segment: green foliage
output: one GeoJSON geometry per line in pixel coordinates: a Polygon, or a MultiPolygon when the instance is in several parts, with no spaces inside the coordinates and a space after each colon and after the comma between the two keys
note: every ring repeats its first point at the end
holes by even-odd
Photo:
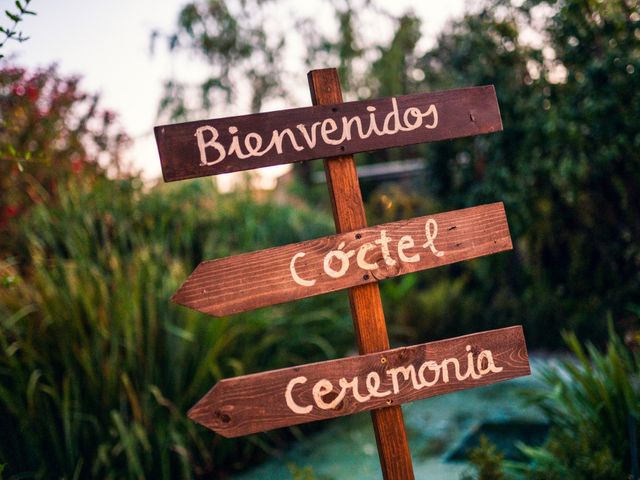
{"type": "MultiPolygon", "coordinates": [[[[228,104],[237,98],[239,79],[250,79],[248,87],[251,111],[258,111],[265,99],[275,96],[284,96],[281,74],[285,31],[275,32],[266,21],[273,1],[255,0],[245,1],[229,0],[194,0],[183,6],[179,12],[175,32],[164,36],[167,40],[169,51],[173,53],[180,51],[194,53],[205,61],[211,73],[199,83],[198,103],[189,104],[187,100],[189,88],[176,77],[165,81],[165,93],[160,106],[160,113],[174,119],[183,118],[191,111],[209,111],[213,107],[228,104]]],[[[162,34],[154,31],[153,38],[162,34]]]]}
{"type": "Polygon", "coordinates": [[[315,478],[312,467],[308,466],[302,468],[293,463],[292,463],[287,466],[291,474],[291,478],[294,480],[314,480],[315,478]]]}
{"type": "MultiPolygon", "coordinates": [[[[36,15],[36,13],[28,9],[31,0],[15,0],[15,4],[16,10],[5,10],[4,13],[11,23],[7,26],[0,25],[0,49],[10,40],[21,42],[28,40],[28,37],[24,36],[23,32],[17,29],[19,23],[23,22],[25,16],[36,15]]],[[[0,52],[0,60],[5,56],[0,52]]]]}
{"type": "Polygon", "coordinates": [[[384,97],[396,96],[414,91],[417,82],[410,76],[416,67],[417,58],[416,53],[416,46],[421,37],[421,22],[414,14],[404,14],[397,19],[394,26],[395,33],[388,46],[379,46],[380,56],[372,65],[370,74],[373,80],[375,96],[384,97]]]}
{"type": "Polygon", "coordinates": [[[610,326],[610,337],[605,353],[601,352],[590,344],[583,346],[574,334],[565,335],[565,340],[575,358],[561,362],[558,368],[548,368],[542,374],[548,390],[529,394],[530,401],[542,410],[552,427],[548,442],[541,447],[523,447],[523,451],[530,459],[530,464],[514,466],[514,470],[526,478],[558,480],[569,478],[578,480],[624,478],[631,472],[631,461],[629,432],[630,422],[634,422],[637,430],[640,425],[640,390],[637,383],[640,376],[640,353],[629,350],[610,326]]]}
{"type": "Polygon", "coordinates": [[[59,185],[57,206],[38,205],[22,219],[14,257],[2,260],[0,277],[14,279],[0,289],[0,430],[0,463],[5,463],[8,477],[19,474],[36,477],[163,478],[220,477],[279,445],[287,436],[281,432],[228,441],[201,428],[186,418],[185,413],[218,379],[344,355],[351,342],[346,300],[341,304],[329,295],[227,318],[213,319],[169,303],[168,299],[199,261],[320,236],[328,231],[328,219],[306,210],[253,201],[250,192],[219,195],[209,182],[190,182],[145,192],[137,181],[112,181],[100,178],[73,179],[59,185]]]}
{"type": "MultiPolygon", "coordinates": [[[[294,17],[298,26],[289,38],[307,50],[307,67],[339,66],[346,98],[390,95],[484,84],[495,84],[505,132],[464,139],[363,154],[358,157],[360,164],[416,157],[426,157],[428,192],[417,192],[439,211],[497,201],[504,201],[516,251],[447,269],[443,274],[449,283],[462,283],[461,297],[466,299],[459,318],[482,329],[520,321],[525,325],[530,344],[556,348],[562,346],[559,336],[547,335],[559,325],[575,330],[582,338],[606,338],[605,324],[591,321],[609,314],[622,319],[640,289],[640,248],[634,239],[640,238],[640,220],[634,206],[640,204],[640,164],[637,120],[640,116],[640,10],[637,0],[588,1],[584,0],[531,0],[514,5],[509,0],[485,0],[462,17],[451,22],[428,51],[420,52],[420,19],[408,12],[392,16],[368,0],[333,3],[335,23],[321,30],[313,18],[294,17]],[[368,39],[362,32],[368,18],[392,27],[392,37],[368,39]]],[[[204,8],[209,2],[196,2],[198,16],[180,24],[176,34],[187,33],[200,21],[207,24],[227,18],[204,8]]],[[[271,45],[279,44],[283,30],[262,31],[270,40],[251,48],[251,55],[269,55],[271,45]]],[[[231,56],[211,57],[212,68],[236,68],[231,56]]],[[[319,162],[297,166],[301,178],[308,183],[319,162]]],[[[224,5],[236,21],[246,15],[232,1],[211,3],[224,5]]],[[[263,24],[269,23],[269,12],[261,5],[253,9],[263,24]]],[[[205,52],[196,38],[182,36],[190,49],[205,52]]],[[[284,90],[290,90],[283,78],[271,77],[284,90]]],[[[271,15],[276,15],[282,3],[273,1],[271,15]]],[[[274,63],[271,72],[287,71],[274,63]]]]}
{"type": "Polygon", "coordinates": [[[504,455],[497,450],[496,446],[489,441],[485,435],[480,438],[480,444],[469,452],[469,462],[474,468],[476,473],[466,473],[462,475],[461,480],[505,480],[505,476],[503,467],[504,455]]]}
{"type": "Polygon", "coordinates": [[[300,467],[294,463],[288,464],[288,468],[291,474],[291,480],[332,480],[334,478],[326,475],[316,475],[313,468],[310,466],[300,467]]]}
{"type": "Polygon", "coordinates": [[[474,470],[466,475],[464,479],[481,478],[491,479],[506,478],[536,480],[605,480],[628,478],[631,471],[630,431],[633,423],[636,430],[640,427],[640,391],[638,383],[640,376],[640,352],[628,349],[610,324],[606,352],[601,352],[590,343],[582,344],[573,333],[563,335],[572,356],[543,370],[542,377],[545,388],[522,392],[527,400],[542,411],[551,428],[548,439],[542,446],[534,447],[523,445],[519,447],[527,459],[522,462],[506,462],[500,453],[486,441],[473,451],[469,458],[474,470]]]}
{"type": "Polygon", "coordinates": [[[609,312],[621,319],[640,288],[640,252],[634,239],[640,235],[640,222],[633,205],[640,204],[637,194],[640,189],[637,120],[640,115],[640,78],[636,64],[640,61],[640,21],[637,1],[588,2],[579,0],[551,2],[525,2],[520,8],[498,0],[484,3],[478,11],[452,23],[439,37],[436,46],[419,61],[425,73],[425,86],[431,89],[495,83],[504,125],[503,133],[429,145],[426,155],[429,161],[428,179],[432,194],[446,209],[499,200],[504,201],[515,246],[508,263],[498,256],[482,260],[488,267],[471,270],[464,293],[485,307],[478,318],[482,323],[505,322],[516,317],[526,325],[528,341],[534,345],[561,346],[556,337],[547,335],[559,325],[574,329],[582,337],[605,338],[604,323],[591,321],[609,312]],[[523,43],[524,31],[531,25],[539,31],[540,47],[523,43]]]}
{"type": "Polygon", "coordinates": [[[17,234],[18,223],[22,215],[35,204],[55,202],[58,183],[70,177],[102,175],[107,168],[112,173],[120,173],[120,160],[124,149],[129,143],[128,137],[119,127],[114,113],[100,107],[98,96],[85,93],[81,88],[79,78],[61,76],[55,66],[33,72],[17,67],[3,65],[0,69],[0,252],[7,250],[9,240],[17,234]]]}

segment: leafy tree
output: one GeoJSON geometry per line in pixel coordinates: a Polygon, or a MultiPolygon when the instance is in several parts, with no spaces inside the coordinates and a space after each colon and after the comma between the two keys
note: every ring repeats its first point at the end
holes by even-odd
{"type": "MultiPolygon", "coordinates": [[[[419,301],[405,303],[439,309],[437,336],[520,321],[528,326],[528,338],[533,345],[562,346],[558,338],[547,335],[560,325],[577,329],[580,335],[605,338],[604,322],[593,322],[611,312],[616,319],[626,316],[640,288],[640,218],[636,213],[640,184],[637,121],[640,116],[640,17],[638,0],[593,1],[589,0],[529,0],[516,5],[507,0],[487,0],[448,25],[428,52],[419,53],[420,21],[410,12],[394,18],[372,2],[334,2],[335,33],[321,29],[310,18],[297,20],[309,60],[308,66],[338,65],[347,98],[390,95],[494,83],[502,113],[504,133],[359,155],[359,163],[426,157],[428,192],[418,192],[423,201],[412,201],[410,192],[396,189],[400,197],[391,198],[386,190],[372,197],[372,211],[380,210],[376,202],[384,197],[384,204],[416,205],[415,214],[504,200],[516,252],[423,274],[414,291],[419,301]],[[364,11],[394,25],[394,36],[365,41],[364,11]],[[442,306],[454,293],[457,300],[451,310],[442,306]],[[447,294],[430,295],[426,283],[447,294]]],[[[266,7],[279,2],[243,2],[244,11],[232,1],[195,1],[196,16],[182,15],[177,34],[186,47],[207,54],[194,25],[216,25],[227,17],[206,5],[224,5],[237,22],[252,10],[259,12],[262,43],[239,42],[248,47],[245,58],[255,59],[262,69],[257,74],[234,60],[234,50],[207,57],[216,68],[231,78],[268,76],[274,83],[270,92],[287,91],[279,64],[262,61],[273,50],[268,45],[285,45],[288,39],[263,27],[269,23],[266,7]]],[[[420,325],[422,313],[408,311],[403,314],[416,333],[436,325],[420,325]]],[[[298,169],[303,179],[311,178],[309,164],[298,169]]],[[[251,38],[248,29],[237,38],[251,38]]],[[[310,168],[321,168],[318,161],[310,168]]],[[[402,215],[413,214],[403,208],[402,215]]]]}
{"type": "Polygon", "coordinates": [[[98,95],[89,95],[81,90],[79,78],[61,76],[54,65],[46,69],[30,72],[23,68],[5,65],[0,70],[0,230],[0,251],[4,249],[15,230],[18,217],[35,203],[50,202],[55,198],[58,183],[67,177],[80,175],[87,176],[103,175],[107,167],[119,172],[122,153],[129,141],[127,136],[119,127],[114,113],[100,107],[98,95]]]}
{"type": "Polygon", "coordinates": [[[275,95],[285,95],[282,85],[282,53],[285,42],[284,32],[269,29],[270,23],[266,22],[271,6],[277,2],[270,0],[231,1],[219,0],[194,0],[183,6],[179,13],[175,32],[165,35],[154,31],[153,38],[163,36],[167,41],[170,52],[191,52],[206,62],[211,73],[199,84],[198,102],[188,103],[190,87],[177,78],[168,79],[164,84],[165,94],[160,106],[160,113],[174,119],[183,118],[191,111],[209,111],[214,105],[218,108],[235,100],[238,93],[238,84],[247,79],[251,110],[258,111],[264,100],[275,95]]]}
{"type": "MultiPolygon", "coordinates": [[[[20,42],[26,41],[29,38],[24,36],[23,32],[18,30],[18,25],[23,21],[25,16],[36,15],[36,13],[28,9],[31,0],[23,0],[24,3],[19,0],[15,0],[15,4],[16,10],[5,9],[5,15],[11,23],[7,26],[0,25],[0,49],[2,49],[9,40],[14,40],[20,42]]],[[[0,60],[5,56],[0,53],[0,60]]]]}
{"type": "Polygon", "coordinates": [[[581,334],[604,336],[604,322],[592,321],[611,310],[617,319],[624,315],[640,288],[640,252],[634,239],[640,236],[640,221],[633,206],[639,204],[640,172],[637,125],[640,109],[638,65],[640,58],[639,2],[618,0],[604,3],[576,0],[545,2],[527,2],[519,8],[502,1],[487,2],[479,12],[452,23],[422,60],[426,85],[434,88],[493,83],[497,89],[505,130],[499,134],[432,145],[429,150],[429,179],[437,197],[449,208],[499,200],[505,201],[516,246],[515,265],[499,258],[485,260],[492,268],[476,268],[469,283],[469,294],[479,293],[483,299],[474,314],[488,323],[521,317],[529,325],[533,343],[554,343],[546,335],[560,324],[578,329],[581,334]],[[542,17],[541,46],[536,48],[522,42],[524,29],[539,20],[543,8],[551,14],[542,17]]]}
{"type": "Polygon", "coordinates": [[[402,77],[401,84],[408,89],[405,72],[415,60],[411,53],[420,37],[420,21],[411,13],[396,18],[370,0],[352,0],[324,2],[309,2],[308,10],[292,9],[283,0],[194,0],[183,7],[179,13],[174,31],[170,33],[153,32],[152,39],[164,38],[171,53],[193,53],[197,59],[205,62],[209,71],[196,88],[174,77],[165,82],[165,95],[160,106],[161,114],[174,119],[184,118],[191,113],[205,114],[214,109],[219,111],[240,98],[251,98],[248,107],[254,112],[260,110],[265,101],[278,98],[290,102],[294,87],[286,82],[289,77],[300,78],[305,68],[321,68],[325,66],[336,66],[342,79],[345,97],[367,96],[374,92],[388,95],[398,84],[398,72],[402,77]],[[389,24],[397,32],[388,46],[384,37],[366,41],[362,33],[369,25],[372,17],[377,25],[389,24]],[[302,12],[318,10],[333,15],[333,22],[319,23],[317,17],[302,12]],[[294,65],[299,69],[293,72],[285,56],[294,57],[304,51],[304,58],[294,65]],[[372,81],[368,65],[376,60],[376,79],[372,81]],[[364,11],[369,15],[363,18],[364,11]]]}

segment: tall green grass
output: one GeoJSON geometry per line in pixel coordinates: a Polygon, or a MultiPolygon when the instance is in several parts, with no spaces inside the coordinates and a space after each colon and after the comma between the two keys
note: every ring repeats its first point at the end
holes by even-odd
{"type": "MultiPolygon", "coordinates": [[[[569,478],[580,480],[604,480],[629,478],[632,470],[631,439],[633,432],[640,431],[640,352],[628,349],[610,324],[606,351],[602,352],[591,344],[582,344],[574,334],[566,334],[564,338],[574,358],[562,362],[559,368],[547,368],[542,375],[548,389],[530,393],[528,398],[543,411],[551,426],[551,433],[545,445],[536,448],[524,447],[523,450],[531,462],[523,468],[514,469],[527,479],[563,480],[569,478]]],[[[635,451],[636,458],[640,451],[635,451]]]]}
{"type": "Polygon", "coordinates": [[[137,181],[97,179],[61,185],[56,206],[40,205],[21,220],[20,233],[0,264],[0,375],[0,464],[6,464],[6,478],[163,478],[222,477],[275,447],[287,435],[280,433],[258,435],[238,440],[225,440],[187,420],[185,412],[220,378],[339,356],[352,344],[346,299],[328,295],[217,320],[169,303],[169,298],[199,261],[312,238],[330,232],[330,218],[307,209],[254,201],[248,190],[222,196],[209,182],[189,182],[145,192],[137,181]]]}
{"type": "Polygon", "coordinates": [[[548,438],[543,445],[535,447],[519,445],[527,460],[521,461],[505,461],[503,454],[485,439],[472,453],[469,459],[475,469],[465,475],[464,479],[495,480],[604,480],[631,479],[640,452],[636,438],[640,425],[640,351],[627,347],[609,323],[609,342],[604,353],[591,344],[580,342],[575,334],[570,333],[563,336],[572,355],[556,364],[550,364],[544,368],[541,377],[543,385],[523,392],[524,398],[542,410],[551,428],[548,438]]]}

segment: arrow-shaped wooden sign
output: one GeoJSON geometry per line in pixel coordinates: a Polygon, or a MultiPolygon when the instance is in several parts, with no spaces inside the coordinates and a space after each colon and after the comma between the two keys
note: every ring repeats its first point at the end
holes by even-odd
{"type": "Polygon", "coordinates": [[[455,211],[394,222],[346,233],[201,263],[171,299],[175,302],[217,317],[378,281],[384,279],[511,249],[512,245],[503,204],[495,203],[455,211]]]}
{"type": "Polygon", "coordinates": [[[160,157],[164,180],[171,181],[213,175],[262,167],[413,144],[470,136],[503,130],[494,86],[484,86],[429,93],[425,93],[328,105],[321,105],[256,114],[159,126],[154,129],[160,157]]]}
{"type": "Polygon", "coordinates": [[[342,416],[393,405],[397,405],[433,396],[493,383],[531,374],[522,327],[516,326],[371,354],[311,364],[222,380],[213,387],[188,413],[190,418],[226,437],[234,437],[302,423],[342,416]]]}

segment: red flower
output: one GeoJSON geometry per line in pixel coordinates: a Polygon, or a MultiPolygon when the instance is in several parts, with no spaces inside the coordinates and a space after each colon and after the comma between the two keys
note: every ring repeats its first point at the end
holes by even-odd
{"type": "Polygon", "coordinates": [[[84,164],[82,160],[78,159],[75,159],[71,161],[71,169],[74,174],[78,174],[79,173],[83,170],[84,166],[84,164]]]}
{"type": "Polygon", "coordinates": [[[30,101],[34,102],[38,99],[39,95],[39,90],[36,85],[30,84],[26,87],[26,94],[30,101]]]}
{"type": "Polygon", "coordinates": [[[15,217],[18,213],[19,209],[17,205],[8,205],[5,210],[6,216],[9,218],[15,217]]]}
{"type": "Polygon", "coordinates": [[[24,86],[24,85],[17,83],[19,84],[14,84],[12,90],[12,94],[19,96],[23,96],[25,94],[26,90],[24,86]]]}

